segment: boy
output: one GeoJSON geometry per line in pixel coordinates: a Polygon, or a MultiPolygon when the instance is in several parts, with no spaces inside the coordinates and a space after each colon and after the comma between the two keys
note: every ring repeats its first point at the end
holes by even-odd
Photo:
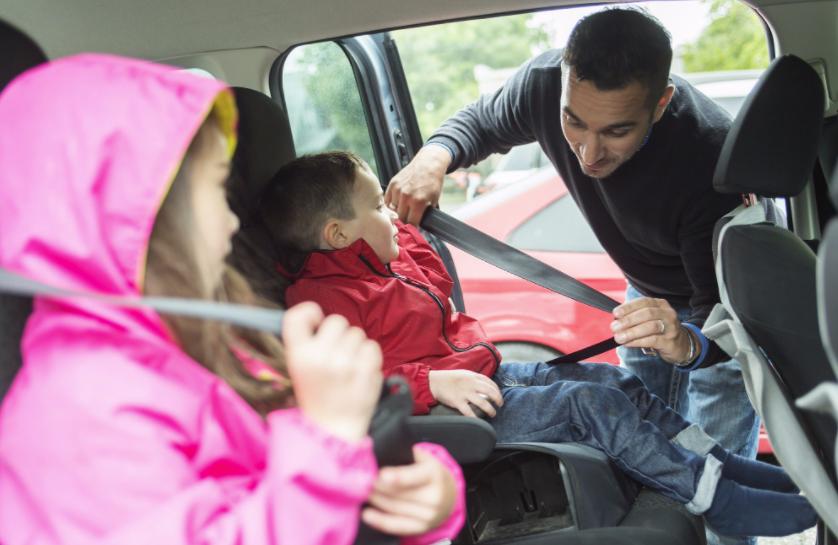
{"type": "Polygon", "coordinates": [[[686,505],[690,512],[702,515],[716,531],[731,536],[792,534],[814,525],[817,516],[781,468],[743,458],[722,449],[697,426],[692,425],[648,392],[640,380],[621,368],[598,364],[501,363],[501,357],[476,320],[452,309],[449,298],[452,282],[439,258],[416,228],[396,222],[396,214],[385,206],[381,186],[365,162],[347,152],[334,152],[299,158],[281,169],[262,195],[259,212],[275,247],[285,259],[278,267],[291,282],[284,295],[289,306],[305,300],[317,301],[327,313],[338,313],[380,343],[384,356],[384,374],[403,374],[411,384],[415,401],[414,414],[426,414],[433,405],[445,404],[473,417],[472,404],[485,412],[500,441],[580,442],[601,450],[625,472],[645,485],[686,505]]]}

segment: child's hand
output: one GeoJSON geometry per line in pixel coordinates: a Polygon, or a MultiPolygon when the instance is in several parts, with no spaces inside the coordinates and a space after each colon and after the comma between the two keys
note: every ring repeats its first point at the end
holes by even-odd
{"type": "Polygon", "coordinates": [[[494,417],[496,413],[495,407],[503,406],[503,398],[497,385],[489,378],[481,374],[466,370],[445,370],[443,371],[430,371],[429,376],[429,386],[432,394],[437,401],[445,405],[456,409],[466,416],[477,417],[469,405],[470,403],[479,408],[490,417],[494,417]]]}
{"type": "Polygon", "coordinates": [[[415,462],[410,465],[384,468],[380,470],[372,492],[368,499],[369,506],[362,511],[362,520],[371,527],[390,535],[405,536],[422,534],[436,528],[450,516],[455,503],[457,491],[453,476],[449,472],[432,454],[415,445],[413,451],[415,462]]]}
{"type": "Polygon", "coordinates": [[[382,376],[381,372],[382,356],[379,345],[368,338],[360,328],[350,327],[345,317],[334,315],[324,318],[320,307],[313,303],[303,303],[288,310],[284,318],[283,335],[288,369],[298,405],[305,415],[330,433],[347,440],[356,441],[367,434],[371,418],[381,393],[382,376]]]}

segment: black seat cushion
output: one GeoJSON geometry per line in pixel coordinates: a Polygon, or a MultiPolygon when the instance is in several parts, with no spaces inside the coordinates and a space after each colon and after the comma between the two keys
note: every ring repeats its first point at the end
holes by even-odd
{"type": "MultiPolygon", "coordinates": [[[[723,266],[723,274],[731,305],[748,333],[763,350],[786,386],[792,398],[797,399],[822,382],[836,380],[819,336],[815,275],[816,269],[816,256],[806,244],[788,230],[767,224],[732,226],[727,231],[720,250],[723,266]]],[[[836,426],[834,422],[822,416],[806,413],[801,416],[808,424],[817,446],[833,461],[834,455],[836,426]]]]}
{"type": "Polygon", "coordinates": [[[815,70],[807,63],[794,55],[787,55],[774,60],[758,81],[744,102],[726,138],[717,163],[713,183],[716,190],[722,193],[755,193],[762,196],[775,197],[798,195],[807,183],[816,159],[824,109],[824,86],[815,70]]]}

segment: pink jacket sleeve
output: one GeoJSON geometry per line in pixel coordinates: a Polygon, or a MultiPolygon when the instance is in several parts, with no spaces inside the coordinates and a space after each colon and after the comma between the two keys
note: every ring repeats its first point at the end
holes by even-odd
{"type": "MultiPolygon", "coordinates": [[[[174,497],[162,502],[140,519],[110,535],[103,543],[126,545],[156,543],[175,545],[201,543],[216,545],[289,545],[340,545],[353,543],[358,527],[361,507],[371,488],[377,472],[369,437],[357,444],[350,444],[326,433],[311,423],[296,409],[273,412],[268,418],[271,431],[270,457],[266,476],[251,493],[233,503],[209,480],[200,481],[174,497]]],[[[455,507],[447,521],[431,532],[403,540],[403,545],[425,545],[456,536],[464,521],[464,483],[459,466],[441,446],[426,443],[421,446],[434,454],[455,477],[457,496],[455,507]]]]}
{"type": "MultiPolygon", "coordinates": [[[[250,544],[269,545],[331,545],[352,544],[357,530],[361,506],[370,491],[377,472],[370,439],[366,438],[358,444],[350,444],[328,434],[306,420],[297,409],[272,412],[268,417],[270,432],[268,466],[263,479],[250,491],[234,500],[211,479],[203,479],[184,489],[176,495],[158,503],[141,518],[111,534],[104,542],[123,545],[157,543],[175,545],[201,543],[216,545],[250,544]]],[[[170,473],[165,478],[176,480],[186,477],[170,473]]]]}

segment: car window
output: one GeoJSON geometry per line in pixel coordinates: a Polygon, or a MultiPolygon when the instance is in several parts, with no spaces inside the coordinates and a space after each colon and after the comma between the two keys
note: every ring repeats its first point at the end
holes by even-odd
{"type": "MultiPolygon", "coordinates": [[[[445,119],[483,94],[493,93],[527,60],[548,49],[564,47],[571,30],[579,19],[601,9],[601,6],[583,6],[419,27],[389,32],[398,48],[422,136],[426,140],[445,119]]],[[[678,2],[642,2],[634,4],[658,18],[671,34],[674,53],[672,72],[684,77],[717,102],[733,116],[769,61],[766,34],[759,16],[744,3],[737,0],[685,1],[678,2]]],[[[451,211],[465,203],[508,185],[522,182],[549,161],[537,145],[530,144],[512,148],[505,156],[496,154],[475,165],[465,167],[445,181],[441,202],[443,209],[451,211]]]]}
{"type": "Polygon", "coordinates": [[[342,48],[334,42],[323,42],[296,47],[283,62],[281,77],[281,86],[297,155],[308,154],[337,149],[349,150],[360,156],[376,171],[376,164],[369,131],[361,97],[350,62],[342,48]]]}
{"type": "Polygon", "coordinates": [[[506,241],[509,244],[525,251],[541,251],[594,253],[605,252],[579,209],[569,195],[564,195],[536,213],[510,233],[506,241]]]}

